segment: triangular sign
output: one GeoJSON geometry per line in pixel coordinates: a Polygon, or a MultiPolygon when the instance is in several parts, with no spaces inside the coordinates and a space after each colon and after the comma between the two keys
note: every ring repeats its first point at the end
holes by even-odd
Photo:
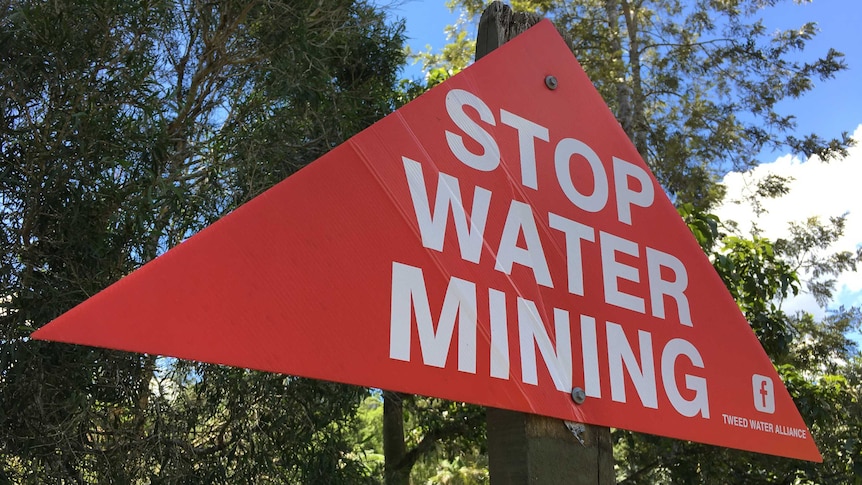
{"type": "Polygon", "coordinates": [[[701,249],[553,26],[546,20],[193,237],[32,334],[36,338],[184,358],[432,396],[770,454],[821,461],[817,447],[769,359],[701,249]],[[574,387],[582,390],[586,400],[577,405],[570,395],[574,387]]]}

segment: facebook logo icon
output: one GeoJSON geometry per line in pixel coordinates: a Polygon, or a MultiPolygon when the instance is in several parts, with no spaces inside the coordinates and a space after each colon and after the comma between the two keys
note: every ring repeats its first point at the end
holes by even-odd
{"type": "Polygon", "coordinates": [[[755,374],[752,377],[752,382],[754,402],[754,408],[758,411],[771,414],[775,412],[774,389],[772,379],[766,376],[755,374]]]}

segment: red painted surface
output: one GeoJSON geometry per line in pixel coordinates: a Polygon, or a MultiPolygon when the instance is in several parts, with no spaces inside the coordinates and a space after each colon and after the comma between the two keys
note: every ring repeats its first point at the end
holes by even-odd
{"type": "Polygon", "coordinates": [[[782,456],[821,461],[817,448],[774,368],[713,268],[576,61],[548,22],[543,22],[167,253],[35,332],[34,338],[170,356],[421,394],[782,456]],[[587,401],[576,406],[569,395],[572,386],[586,389],[587,401]],[[544,83],[547,75],[556,76],[558,87],[552,90],[544,83]]]}

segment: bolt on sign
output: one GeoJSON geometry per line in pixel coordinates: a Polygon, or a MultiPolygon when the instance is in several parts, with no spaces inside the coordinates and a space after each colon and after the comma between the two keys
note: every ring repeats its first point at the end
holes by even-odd
{"type": "Polygon", "coordinates": [[[163,355],[414,393],[818,462],[820,454],[785,387],[740,311],[690,232],[551,23],[544,21],[209,227],[32,334],[34,338],[163,355]]]}

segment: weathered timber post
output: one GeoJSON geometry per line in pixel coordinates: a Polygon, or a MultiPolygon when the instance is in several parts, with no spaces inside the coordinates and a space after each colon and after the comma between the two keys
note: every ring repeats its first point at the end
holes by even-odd
{"type": "MultiPolygon", "coordinates": [[[[607,485],[615,482],[610,428],[586,425],[580,437],[581,441],[567,428],[562,420],[536,415],[488,407],[486,417],[487,425],[490,478],[492,485],[557,485],[561,484],[584,485],[607,485]]],[[[478,29],[475,59],[479,59],[540,21],[541,17],[535,14],[515,13],[506,5],[496,0],[486,8],[481,17],[478,29]]]]}
{"type": "Polygon", "coordinates": [[[582,443],[568,429],[562,420],[543,416],[493,408],[488,408],[486,416],[487,426],[490,479],[492,485],[557,485],[561,484],[580,485],[606,485],[615,483],[611,437],[609,428],[587,425],[581,435],[582,443]]]}

